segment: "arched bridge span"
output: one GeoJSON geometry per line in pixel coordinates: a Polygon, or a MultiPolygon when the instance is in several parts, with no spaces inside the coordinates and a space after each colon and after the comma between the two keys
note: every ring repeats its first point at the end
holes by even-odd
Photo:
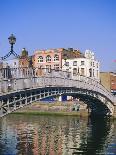
{"type": "MultiPolygon", "coordinates": [[[[27,72],[28,74],[24,76],[18,76],[24,74],[16,74],[16,69],[10,73],[10,74],[15,72],[15,76],[11,78],[5,77],[0,81],[1,90],[0,99],[0,116],[3,116],[16,110],[26,105],[31,103],[51,96],[68,95],[77,96],[83,100],[90,107],[92,112],[96,114],[111,115],[113,115],[114,111],[114,109],[115,97],[109,92],[98,82],[89,78],[79,76],[77,80],[72,79],[70,74],[67,72],[57,71],[57,72],[54,70],[50,72],[45,72],[47,73],[40,76],[39,76],[35,74],[35,70],[33,73],[27,72]],[[10,87],[9,89],[9,85],[10,83],[10,87]]],[[[3,75],[9,75],[7,74],[9,73],[5,74],[3,75]]],[[[31,71],[33,71],[32,68],[31,71]]]]}

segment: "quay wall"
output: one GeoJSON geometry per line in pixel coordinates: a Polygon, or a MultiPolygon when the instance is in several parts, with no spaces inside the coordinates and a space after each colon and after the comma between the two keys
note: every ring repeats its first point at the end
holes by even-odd
{"type": "Polygon", "coordinates": [[[86,116],[90,115],[88,114],[88,110],[85,108],[88,106],[84,105],[86,104],[80,103],[79,111],[75,105],[76,104],[72,101],[58,102],[60,101],[52,102],[46,102],[40,101],[42,102],[37,102],[33,103],[14,112],[14,113],[21,114],[49,114],[53,115],[51,114],[56,115],[73,115],[82,116],[86,116]]]}
{"type": "MultiPolygon", "coordinates": [[[[62,102],[58,101],[54,102],[50,102],[38,101],[40,102],[35,102],[26,106],[21,109],[19,109],[13,113],[20,114],[42,114],[59,115],[71,115],[84,116],[88,116],[91,114],[88,112],[87,105],[82,103],[83,102],[79,102],[80,105],[79,110],[75,106],[75,102],[73,101],[68,101],[62,102]]],[[[116,106],[115,104],[113,118],[116,118],[116,106]]]]}

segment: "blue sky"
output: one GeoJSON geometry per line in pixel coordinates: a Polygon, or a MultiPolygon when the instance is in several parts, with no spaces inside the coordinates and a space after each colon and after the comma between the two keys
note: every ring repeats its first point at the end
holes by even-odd
{"type": "Polygon", "coordinates": [[[89,49],[95,52],[96,58],[100,60],[101,64],[101,71],[108,71],[112,70],[116,68],[116,64],[112,61],[116,59],[116,0],[0,0],[0,56],[4,55],[9,51],[10,47],[8,40],[9,35],[13,33],[16,37],[17,41],[14,48],[18,55],[23,47],[28,49],[30,55],[37,49],[58,48],[62,47],[67,48],[71,47],[79,49],[83,52],[87,49],[89,49]]]}

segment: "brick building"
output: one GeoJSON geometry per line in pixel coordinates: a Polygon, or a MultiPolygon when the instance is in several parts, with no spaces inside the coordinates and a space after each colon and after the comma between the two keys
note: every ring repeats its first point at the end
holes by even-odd
{"type": "Polygon", "coordinates": [[[101,83],[106,89],[114,94],[116,94],[116,73],[112,72],[101,72],[100,75],[100,79],[101,83]]]}
{"type": "Polygon", "coordinates": [[[65,48],[57,48],[59,49],[54,49],[42,50],[38,50],[34,52],[33,59],[33,67],[38,67],[55,69],[56,68],[58,69],[62,67],[62,59],[63,59],[67,58],[65,59],[72,58],[83,57],[83,54],[78,50],[73,50],[73,48],[63,49],[65,48]]]}
{"type": "Polygon", "coordinates": [[[20,58],[19,59],[19,67],[23,67],[24,68],[33,66],[32,65],[32,56],[28,56],[28,51],[24,48],[23,47],[20,58]]]}
{"type": "Polygon", "coordinates": [[[64,59],[71,58],[82,57],[82,53],[78,50],[73,50],[73,48],[63,49],[65,48],[57,48],[59,49],[54,49],[42,50],[38,50],[34,52],[33,59],[33,67],[37,69],[36,70],[37,75],[43,74],[42,73],[42,68],[45,68],[47,70],[53,69],[57,70],[61,70],[63,65],[62,64],[62,60],[64,59]]]}

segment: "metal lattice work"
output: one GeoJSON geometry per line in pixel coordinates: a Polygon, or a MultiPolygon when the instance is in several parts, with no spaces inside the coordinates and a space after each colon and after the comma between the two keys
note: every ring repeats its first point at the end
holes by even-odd
{"type": "Polygon", "coordinates": [[[20,56],[16,53],[14,51],[10,51],[10,52],[5,55],[6,56],[1,57],[1,60],[4,60],[8,58],[9,57],[11,56],[9,55],[13,55],[17,58],[20,58],[20,56]]]}
{"type": "Polygon", "coordinates": [[[47,69],[35,68],[2,68],[0,71],[0,116],[3,116],[26,105],[36,101],[50,96],[67,94],[69,95],[74,94],[72,95],[77,94],[83,99],[88,102],[87,103],[92,109],[94,113],[101,113],[107,115],[113,115],[116,101],[116,97],[115,97],[108,91],[98,82],[92,79],[86,77],[80,76],[79,75],[78,80],[76,80],[72,79],[71,74],[68,72],[59,71],[53,70],[48,71],[47,69]]]}

